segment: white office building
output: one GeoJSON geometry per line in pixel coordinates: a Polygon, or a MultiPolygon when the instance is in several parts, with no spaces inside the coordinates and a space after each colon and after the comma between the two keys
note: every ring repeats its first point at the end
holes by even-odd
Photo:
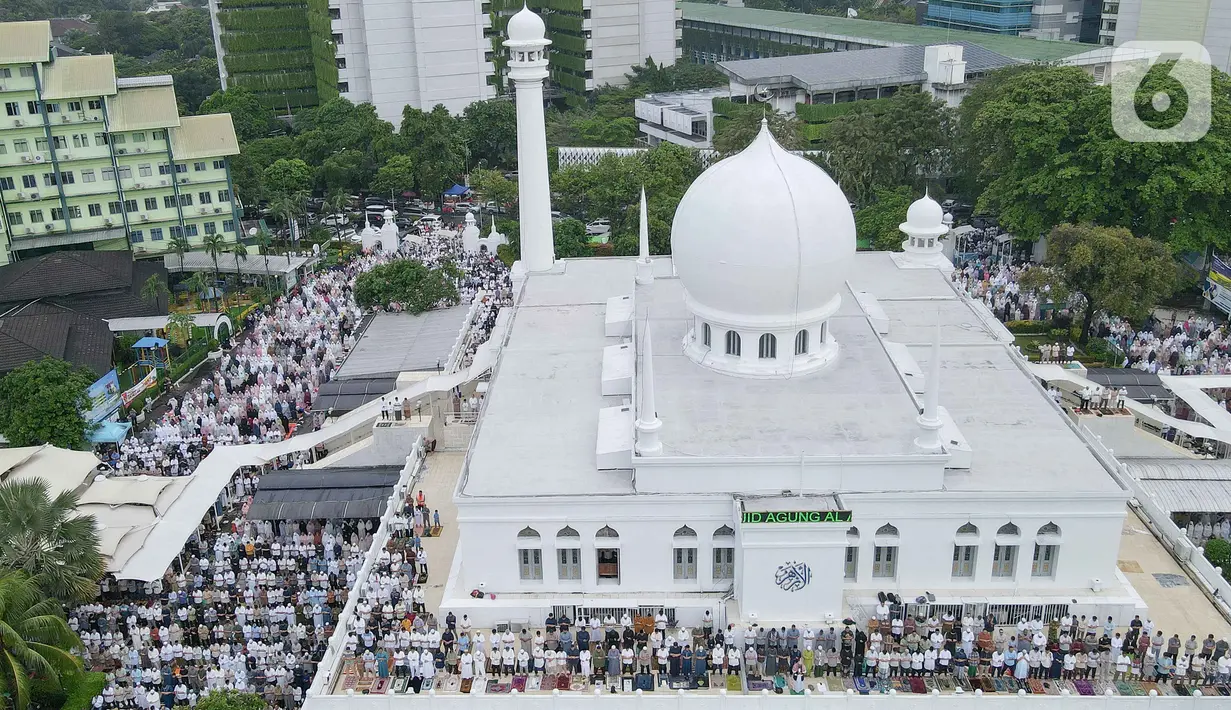
{"type": "Polygon", "coordinates": [[[1210,52],[1212,65],[1225,72],[1231,70],[1231,4],[1222,0],[1104,0],[1099,39],[1104,44],[1118,46],[1130,41],[1188,41],[1200,43],[1210,52]]]}

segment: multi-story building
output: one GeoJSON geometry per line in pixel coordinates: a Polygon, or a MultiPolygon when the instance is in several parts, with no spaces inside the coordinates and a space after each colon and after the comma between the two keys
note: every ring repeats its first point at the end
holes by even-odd
{"type": "Polygon", "coordinates": [[[235,241],[240,214],[231,185],[228,157],[240,152],[229,113],[180,118],[170,76],[117,79],[111,55],[54,58],[50,51],[50,29],[47,21],[0,24],[0,239],[0,265],[25,256],[61,249],[133,250],[138,256],[163,252],[170,238],[183,234],[195,245],[213,233],[235,241]]]}
{"type": "Polygon", "coordinates": [[[1030,30],[1032,26],[1032,11],[1036,0],[929,0],[924,22],[927,26],[951,28],[1014,35],[1030,30]]]}
{"type": "Polygon", "coordinates": [[[1102,23],[1098,39],[1105,45],[1118,45],[1131,41],[1189,41],[1203,44],[1210,53],[1213,65],[1223,71],[1231,71],[1231,4],[1220,0],[1106,0],[1103,4],[1102,23]]]}

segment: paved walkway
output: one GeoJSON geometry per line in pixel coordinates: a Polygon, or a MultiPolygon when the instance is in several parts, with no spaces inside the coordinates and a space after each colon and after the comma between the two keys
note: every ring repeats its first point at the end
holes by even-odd
{"type": "Polygon", "coordinates": [[[425,470],[412,494],[423,491],[427,505],[434,510],[439,511],[443,530],[440,536],[421,539],[428,556],[429,570],[428,582],[424,591],[426,606],[429,610],[440,610],[443,594],[458,542],[458,526],[456,520],[456,509],[452,500],[457,481],[462,469],[465,452],[437,452],[428,455],[424,463],[425,470]]]}
{"type": "Polygon", "coordinates": [[[1167,637],[1176,632],[1185,640],[1192,634],[1197,634],[1200,640],[1212,632],[1216,638],[1231,637],[1231,626],[1156,538],[1131,507],[1124,522],[1117,565],[1149,607],[1150,615],[1167,637]]]}

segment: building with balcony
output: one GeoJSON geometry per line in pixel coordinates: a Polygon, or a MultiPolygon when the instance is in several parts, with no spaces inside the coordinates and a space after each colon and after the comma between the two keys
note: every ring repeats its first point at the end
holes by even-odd
{"type": "Polygon", "coordinates": [[[229,113],[180,118],[170,76],[117,79],[111,55],[55,58],[50,52],[50,24],[43,22],[0,23],[0,230],[0,264],[59,249],[114,250],[132,249],[136,256],[160,254],[173,236],[182,235],[195,245],[216,232],[233,242],[239,221],[239,204],[234,200],[227,158],[240,152],[229,113]]]}

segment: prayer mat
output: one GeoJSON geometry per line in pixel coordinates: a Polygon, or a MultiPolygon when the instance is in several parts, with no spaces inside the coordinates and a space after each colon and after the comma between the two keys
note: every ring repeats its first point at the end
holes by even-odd
{"type": "Polygon", "coordinates": [[[369,692],[373,683],[372,679],[364,678],[360,678],[355,688],[357,694],[365,694],[369,692]]]}
{"type": "Polygon", "coordinates": [[[527,676],[521,675],[513,677],[512,686],[515,689],[519,692],[525,692],[527,684],[527,676]]]}
{"type": "Polygon", "coordinates": [[[636,688],[646,692],[652,692],[654,689],[654,678],[651,674],[645,673],[637,675],[635,679],[635,686],[636,688]]]}
{"type": "Polygon", "coordinates": [[[487,690],[488,694],[509,694],[512,689],[512,682],[499,682],[501,683],[489,684],[487,690]]]}
{"type": "Polygon", "coordinates": [[[473,678],[462,679],[459,689],[460,692],[464,694],[470,694],[473,686],[475,685],[473,678]]]}
{"type": "Polygon", "coordinates": [[[1097,695],[1106,695],[1108,690],[1111,690],[1113,695],[1118,694],[1118,689],[1114,681],[1100,681],[1095,683],[1095,690],[1097,695]]]}
{"type": "Polygon", "coordinates": [[[541,676],[529,676],[526,680],[526,686],[525,688],[526,692],[532,692],[540,690],[541,686],[542,678],[541,676]]]}
{"type": "Polygon", "coordinates": [[[973,688],[971,682],[970,676],[958,676],[956,686],[966,692],[973,692],[973,688]]]}
{"type": "Polygon", "coordinates": [[[774,686],[772,681],[763,679],[749,679],[748,684],[748,690],[751,692],[759,692],[762,690],[772,690],[774,686]]]}
{"type": "Polygon", "coordinates": [[[572,691],[584,691],[589,685],[588,681],[582,676],[577,676],[572,680],[568,689],[572,691]]]}
{"type": "Polygon", "coordinates": [[[563,691],[571,689],[571,674],[563,673],[556,676],[556,688],[563,691]]]}
{"type": "Polygon", "coordinates": [[[1225,696],[1231,696],[1231,686],[1223,684],[1217,686],[1217,690],[1220,695],[1225,696]]]}
{"type": "Polygon", "coordinates": [[[460,677],[450,675],[445,678],[441,684],[441,689],[445,692],[456,692],[459,690],[461,682],[460,677]]]}
{"type": "Polygon", "coordinates": [[[926,677],[925,680],[925,684],[929,693],[933,690],[939,690],[940,688],[938,681],[936,677],[926,677]]]}
{"type": "Polygon", "coordinates": [[[1150,691],[1155,691],[1159,695],[1165,694],[1162,688],[1155,682],[1142,682],[1141,687],[1142,692],[1141,695],[1146,696],[1150,695],[1150,691]]]}
{"type": "Polygon", "coordinates": [[[1029,692],[1033,694],[1045,694],[1046,692],[1043,681],[1040,679],[1029,679],[1029,692]]]}
{"type": "Polygon", "coordinates": [[[420,688],[420,693],[426,693],[436,687],[436,683],[434,678],[428,678],[423,681],[420,688]]]}
{"type": "Polygon", "coordinates": [[[556,674],[549,674],[551,673],[541,676],[541,689],[548,691],[556,689],[556,674]]]}
{"type": "Polygon", "coordinates": [[[909,679],[901,677],[897,677],[890,680],[892,681],[890,687],[900,693],[907,693],[911,692],[910,688],[909,679]]]}
{"type": "Polygon", "coordinates": [[[695,677],[694,682],[694,688],[706,688],[710,687],[710,680],[708,674],[702,674],[695,677]]]}
{"type": "Polygon", "coordinates": [[[927,694],[927,688],[923,678],[917,677],[911,677],[909,681],[912,693],[921,694],[927,694]]]}
{"type": "Polygon", "coordinates": [[[856,677],[854,680],[855,688],[856,692],[861,695],[867,695],[870,693],[871,689],[867,679],[863,677],[856,677]]]}
{"type": "Polygon", "coordinates": [[[841,693],[845,692],[844,684],[841,678],[831,676],[824,679],[825,685],[828,691],[834,693],[841,693]]]}
{"type": "Polygon", "coordinates": [[[395,679],[393,686],[393,692],[396,694],[402,694],[406,693],[409,686],[409,680],[404,677],[395,679]]]}
{"type": "Polygon", "coordinates": [[[379,678],[374,684],[370,692],[372,694],[377,694],[382,695],[387,693],[391,683],[390,678],[379,678]]]}
{"type": "Polygon", "coordinates": [[[1073,681],[1073,684],[1078,694],[1085,696],[1094,696],[1094,689],[1090,682],[1084,679],[1078,679],[1073,681]]]}
{"type": "Polygon", "coordinates": [[[493,679],[476,678],[472,684],[470,692],[470,696],[487,694],[486,693],[490,683],[495,682],[493,679]]]}
{"type": "Polygon", "coordinates": [[[978,681],[978,686],[975,688],[981,690],[985,693],[997,693],[997,686],[992,677],[984,676],[979,678],[973,679],[978,681]]]}
{"type": "Polygon", "coordinates": [[[1185,685],[1178,685],[1173,687],[1173,692],[1178,696],[1187,697],[1191,695],[1191,691],[1189,687],[1185,685]]]}
{"type": "Polygon", "coordinates": [[[356,689],[358,682],[358,678],[354,673],[350,673],[343,676],[342,688],[343,692],[348,689],[352,690],[356,689]]]}
{"type": "Polygon", "coordinates": [[[942,676],[937,679],[938,688],[943,692],[951,692],[955,690],[955,683],[953,679],[945,676],[942,676]]]}
{"type": "Polygon", "coordinates": [[[842,677],[842,683],[843,693],[847,690],[855,690],[855,684],[853,679],[849,677],[842,677]]]}
{"type": "Polygon", "coordinates": [[[773,678],[775,688],[782,689],[786,688],[787,684],[785,676],[778,675],[773,678]]]}

